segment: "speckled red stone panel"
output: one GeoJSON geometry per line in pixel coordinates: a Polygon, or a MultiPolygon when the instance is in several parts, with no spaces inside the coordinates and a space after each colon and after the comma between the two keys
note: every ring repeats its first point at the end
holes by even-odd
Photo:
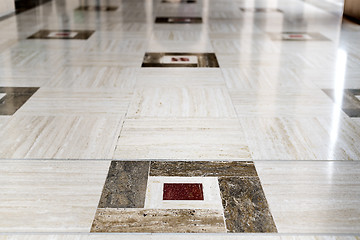
{"type": "Polygon", "coordinates": [[[164,184],[163,195],[163,200],[204,200],[203,191],[203,187],[201,183],[166,183],[164,184]]]}

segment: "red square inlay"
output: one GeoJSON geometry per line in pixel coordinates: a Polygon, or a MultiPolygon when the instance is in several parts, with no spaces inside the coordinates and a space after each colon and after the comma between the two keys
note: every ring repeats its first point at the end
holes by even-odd
{"type": "Polygon", "coordinates": [[[204,200],[203,193],[203,188],[201,183],[164,183],[163,198],[163,200],[204,200]]]}
{"type": "Polygon", "coordinates": [[[294,38],[302,38],[303,36],[304,35],[296,34],[293,34],[289,35],[289,37],[294,38]]]}

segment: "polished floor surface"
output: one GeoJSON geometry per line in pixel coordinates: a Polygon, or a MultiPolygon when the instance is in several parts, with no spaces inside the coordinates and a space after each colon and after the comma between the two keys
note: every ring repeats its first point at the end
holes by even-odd
{"type": "Polygon", "coordinates": [[[157,0],[53,0],[37,7],[0,21],[0,239],[170,239],[360,239],[360,35],[360,26],[342,18],[342,0],[199,0],[195,1],[157,0]]]}

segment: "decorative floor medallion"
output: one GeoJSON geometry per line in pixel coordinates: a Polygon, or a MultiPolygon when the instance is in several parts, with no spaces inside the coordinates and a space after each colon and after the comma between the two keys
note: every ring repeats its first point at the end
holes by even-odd
{"type": "Polygon", "coordinates": [[[151,232],[193,233],[246,232],[251,233],[278,232],[271,214],[253,162],[224,162],[216,161],[212,162],[194,161],[112,161],[96,214],[92,225],[91,232],[151,232]]]}
{"type": "Polygon", "coordinates": [[[192,3],[196,3],[196,0],[163,0],[162,3],[185,3],[187,4],[192,3]]]}
{"type": "Polygon", "coordinates": [[[26,102],[39,88],[32,87],[26,88],[28,87],[0,87],[0,115],[13,115],[18,109],[22,107],[22,105],[26,103],[26,102]]]}
{"type": "Polygon", "coordinates": [[[283,11],[279,9],[265,8],[240,8],[241,11],[246,12],[266,12],[264,13],[269,12],[283,12],[283,11]]]}
{"type": "Polygon", "coordinates": [[[115,11],[119,8],[118,7],[112,6],[81,6],[75,9],[77,11],[115,11]]]}
{"type": "Polygon", "coordinates": [[[157,17],[155,21],[155,23],[159,23],[176,24],[198,24],[202,23],[202,18],[200,17],[157,17]]]}
{"type": "Polygon", "coordinates": [[[269,35],[272,40],[289,41],[329,41],[329,39],[319,33],[314,33],[296,32],[285,32],[281,33],[269,33],[269,35]]]}
{"type": "Polygon", "coordinates": [[[142,67],[219,67],[219,66],[215,53],[146,53],[143,62],[142,67]]]}
{"type": "MultiPolygon", "coordinates": [[[[356,117],[356,118],[360,117],[360,89],[344,89],[341,93],[341,99],[337,99],[341,101],[341,109],[350,117],[356,117]]],[[[336,94],[334,89],[323,89],[323,90],[333,101],[337,101],[336,100],[335,94],[336,94]]]]}
{"type": "Polygon", "coordinates": [[[95,31],[81,30],[41,30],[29,37],[27,38],[30,39],[61,39],[80,40],[85,40],[89,38],[94,32],[95,31]]]}

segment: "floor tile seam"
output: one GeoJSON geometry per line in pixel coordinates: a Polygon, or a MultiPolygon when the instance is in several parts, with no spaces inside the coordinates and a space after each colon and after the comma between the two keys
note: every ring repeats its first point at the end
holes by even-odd
{"type": "Polygon", "coordinates": [[[200,236],[255,236],[261,236],[265,237],[272,236],[276,237],[289,236],[299,236],[297,237],[306,236],[339,236],[337,237],[346,236],[350,236],[359,237],[360,233],[331,233],[333,232],[327,233],[303,233],[299,232],[289,233],[234,233],[148,233],[146,232],[142,233],[138,232],[136,233],[130,232],[124,233],[118,232],[120,233],[109,232],[111,233],[100,232],[96,233],[96,232],[41,232],[27,232],[0,232],[0,236],[13,235],[13,236],[20,235],[18,236],[28,235],[32,236],[37,235],[70,235],[68,236],[77,235],[85,236],[108,235],[149,235],[160,236],[164,235],[177,236],[175,235],[184,236],[189,236],[193,235],[200,236]]]}
{"type": "Polygon", "coordinates": [[[230,160],[222,159],[171,159],[167,158],[161,159],[128,159],[114,158],[108,159],[104,158],[100,159],[99,158],[95,159],[87,158],[77,159],[71,158],[65,159],[67,158],[0,158],[0,161],[122,161],[126,162],[131,161],[173,161],[173,162],[180,161],[191,161],[196,162],[200,161],[209,162],[215,161],[228,162],[236,162],[234,161],[245,162],[249,161],[252,162],[307,162],[334,162],[341,163],[339,162],[348,163],[353,163],[360,164],[360,159],[354,160],[310,160],[312,159],[304,160],[283,160],[279,159],[269,160],[242,159],[228,159],[230,160]]]}

